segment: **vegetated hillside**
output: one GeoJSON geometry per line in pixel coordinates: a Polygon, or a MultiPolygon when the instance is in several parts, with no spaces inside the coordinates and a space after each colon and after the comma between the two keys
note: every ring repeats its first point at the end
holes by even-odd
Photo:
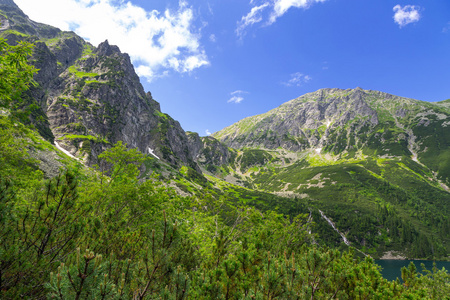
{"type": "MultiPolygon", "coordinates": [[[[213,137],[200,138],[196,133],[185,133],[179,124],[159,109],[159,105],[142,87],[128,56],[106,41],[95,48],[72,32],[63,32],[56,28],[29,20],[12,1],[1,0],[0,5],[2,25],[0,35],[13,45],[22,40],[33,42],[35,46],[32,62],[39,70],[35,78],[38,85],[23,95],[23,101],[10,112],[24,124],[32,125],[50,142],[55,142],[90,165],[97,163],[99,154],[121,141],[145,154],[153,151],[161,160],[146,159],[141,170],[141,180],[151,173],[160,174],[160,178],[182,195],[200,197],[207,195],[213,199],[227,199],[236,205],[248,204],[263,210],[274,210],[293,217],[300,213],[309,213],[317,224],[313,231],[321,234],[316,242],[344,248],[342,235],[346,235],[353,246],[378,256],[387,250],[401,250],[408,257],[444,257],[448,251],[448,194],[444,190],[448,184],[449,158],[447,120],[449,109],[448,101],[432,104],[372,91],[327,89],[299,97],[266,114],[246,119],[218,133],[213,137]],[[334,231],[323,214],[333,220],[339,231],[334,231]],[[354,226],[364,221],[368,226],[354,226]],[[216,178],[232,183],[226,184],[216,178]]],[[[46,176],[51,177],[57,173],[53,167],[46,176]]]]}
{"type": "MultiPolygon", "coordinates": [[[[155,158],[152,153],[143,154],[135,147],[128,147],[120,140],[95,157],[99,164],[92,168],[58,150],[53,143],[53,127],[46,117],[47,108],[36,105],[39,88],[25,94],[35,70],[27,63],[27,54],[31,45],[24,43],[12,48],[0,37],[0,63],[2,74],[0,93],[0,299],[155,299],[363,299],[444,299],[450,292],[448,271],[434,269],[419,275],[413,264],[402,270],[403,286],[398,280],[390,282],[381,277],[379,268],[370,256],[360,260],[353,250],[343,252],[318,245],[319,240],[314,232],[318,213],[306,202],[299,198],[284,198],[268,193],[234,185],[209,175],[204,176],[179,160],[175,164],[155,158]],[[172,185],[180,191],[176,193],[168,185],[172,185]],[[191,196],[182,198],[181,192],[191,196]]],[[[259,167],[273,168],[281,159],[272,152],[260,150],[239,151],[228,148],[213,138],[202,138],[189,132],[190,152],[195,153],[201,166],[223,177],[238,177],[237,183],[256,185],[248,180],[247,172],[259,167]]],[[[408,243],[414,235],[403,223],[391,230],[399,229],[408,243]]],[[[12,0],[0,0],[0,8],[18,12],[12,0]]],[[[294,153],[278,153],[284,158],[281,164],[294,165],[294,153]]],[[[385,207],[381,214],[386,220],[394,221],[391,208],[385,207]]],[[[25,22],[26,32],[41,28],[39,24],[25,22]]],[[[104,43],[97,51],[113,51],[115,55],[122,56],[104,43]]],[[[73,113],[85,112],[80,119],[95,117],[82,110],[73,109],[73,113]]],[[[89,140],[97,148],[99,139],[78,137],[82,141],[89,140]]],[[[70,77],[70,72],[55,81],[60,83],[70,77]]],[[[0,13],[12,26],[15,19],[0,13]]],[[[429,255],[441,255],[440,248],[429,255]]],[[[326,235],[322,241],[331,241],[326,235]]]]}
{"type": "MultiPolygon", "coordinates": [[[[316,217],[317,231],[325,243],[336,246],[344,241],[343,236],[354,246],[367,252],[379,255],[388,250],[396,250],[410,257],[428,256],[432,253],[445,257],[450,249],[449,223],[450,135],[450,114],[448,101],[429,103],[395,96],[375,91],[366,91],[359,88],[352,90],[325,89],[302,96],[264,114],[247,118],[212,135],[227,145],[239,149],[228,165],[224,165],[216,174],[226,180],[249,188],[302,200],[316,217]],[[331,226],[325,222],[322,214],[331,219],[340,234],[330,235],[331,226]]],[[[272,204],[281,211],[287,211],[283,204],[272,204]]]]}
{"type": "Polygon", "coordinates": [[[51,298],[64,299],[97,297],[107,299],[123,299],[163,297],[170,299],[260,299],[274,298],[283,299],[359,298],[403,298],[442,299],[449,293],[449,276],[447,270],[435,270],[420,276],[413,265],[402,270],[403,285],[398,281],[389,282],[380,275],[379,268],[370,257],[359,259],[353,251],[340,252],[335,249],[317,246],[317,238],[311,231],[314,227],[312,214],[298,214],[303,208],[301,201],[284,200],[273,195],[240,188],[214,178],[205,183],[186,167],[165,176],[176,176],[175,181],[188,189],[194,187],[200,191],[195,197],[181,197],[155,180],[141,180],[139,168],[141,164],[158,163],[160,169],[166,172],[171,171],[150,155],[146,157],[134,149],[128,149],[119,143],[99,155],[100,167],[94,171],[59,152],[36,132],[18,122],[3,109],[0,119],[0,205],[2,216],[0,220],[0,299],[29,298],[38,299],[51,298]],[[48,180],[43,180],[42,166],[56,164],[65,169],[48,180]],[[291,210],[286,212],[297,217],[291,219],[272,211],[264,211],[272,205],[288,204],[291,210]],[[110,168],[102,169],[103,163],[108,163],[110,168]],[[262,206],[262,211],[252,206],[262,206]],[[220,192],[224,197],[215,198],[220,192]]]}
{"type": "Polygon", "coordinates": [[[166,114],[161,113],[159,103],[154,100],[150,93],[145,93],[128,55],[121,53],[118,47],[109,45],[108,41],[94,47],[72,32],[65,32],[53,27],[31,21],[12,1],[1,1],[0,6],[0,19],[2,23],[0,37],[5,37],[10,44],[15,44],[19,41],[28,41],[34,43],[33,64],[40,70],[35,77],[38,86],[31,89],[28,93],[26,102],[20,109],[29,113],[30,117],[24,116],[24,121],[29,119],[43,135],[51,142],[55,141],[71,153],[83,159],[90,164],[94,164],[98,155],[118,141],[122,141],[144,153],[148,153],[150,147],[158,157],[176,166],[186,164],[193,168],[198,169],[190,152],[187,137],[179,123],[166,114]]]}

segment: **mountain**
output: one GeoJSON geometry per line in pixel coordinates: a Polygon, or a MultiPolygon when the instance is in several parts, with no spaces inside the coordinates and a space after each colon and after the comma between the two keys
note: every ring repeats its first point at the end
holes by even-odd
{"type": "MultiPolygon", "coordinates": [[[[0,36],[15,44],[20,41],[31,41],[35,46],[31,61],[39,70],[35,77],[37,84],[23,96],[23,101],[10,112],[28,128],[16,127],[16,119],[2,116],[3,130],[11,141],[21,135],[19,149],[26,149],[36,161],[26,163],[44,172],[46,177],[53,177],[61,167],[70,165],[70,160],[54,147],[59,147],[88,166],[97,165],[99,155],[121,141],[145,154],[146,158],[141,169],[141,181],[151,172],[159,174],[159,180],[182,195],[224,204],[221,214],[226,215],[230,208],[255,207],[262,211],[276,211],[291,220],[301,213],[317,225],[311,231],[320,235],[314,242],[340,248],[351,246],[379,258],[387,251],[396,251],[407,257],[446,257],[450,250],[450,193],[450,100],[430,103],[362,89],[324,89],[304,95],[264,114],[247,118],[207,137],[184,131],[179,123],[160,111],[159,103],[141,85],[128,55],[106,41],[95,47],[72,32],[65,32],[51,26],[33,22],[11,0],[0,0],[0,36]],[[37,133],[48,141],[40,140],[37,133]]],[[[4,161],[12,161],[8,168],[14,169],[19,156],[5,156],[4,161]]]]}
{"type": "Polygon", "coordinates": [[[289,151],[299,152],[307,150],[317,154],[329,154],[338,158],[349,159],[360,155],[391,156],[407,156],[418,162],[426,165],[436,173],[438,177],[448,184],[450,180],[450,113],[448,101],[432,103],[400,97],[376,91],[367,91],[357,88],[352,90],[324,89],[304,95],[288,102],[264,114],[246,118],[212,135],[230,147],[237,148],[253,148],[274,150],[279,148],[289,151]]]}
{"type": "Polygon", "coordinates": [[[450,176],[450,118],[449,101],[430,103],[357,88],[348,90],[324,89],[310,93],[288,102],[264,114],[246,118],[212,135],[226,145],[237,149],[227,165],[223,165],[215,174],[225,180],[252,189],[292,198],[293,203],[257,203],[261,208],[276,209],[287,214],[299,201],[307,206],[318,225],[316,229],[320,236],[330,244],[336,246],[344,242],[366,251],[397,250],[411,257],[417,257],[438,248],[444,253],[449,250],[450,176]],[[335,229],[334,238],[330,233],[330,223],[335,229]]]}
{"type": "Polygon", "coordinates": [[[175,166],[187,165],[199,171],[189,147],[188,137],[178,122],[174,120],[168,115],[161,112],[159,104],[152,98],[151,94],[144,91],[128,55],[121,53],[119,47],[110,45],[106,40],[96,48],[72,32],[65,32],[53,27],[31,21],[12,1],[1,0],[0,5],[2,26],[0,36],[6,38],[8,42],[14,44],[22,40],[35,43],[33,63],[40,71],[35,77],[38,86],[31,89],[28,94],[28,106],[37,103],[39,108],[34,111],[30,118],[42,135],[52,142],[56,143],[72,154],[84,160],[89,164],[95,164],[97,155],[118,141],[123,141],[130,147],[137,148],[143,153],[153,153],[158,157],[175,166]]]}

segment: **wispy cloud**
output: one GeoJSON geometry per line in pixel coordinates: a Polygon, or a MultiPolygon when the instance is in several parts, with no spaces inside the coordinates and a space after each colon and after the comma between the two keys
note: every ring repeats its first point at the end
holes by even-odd
{"type": "Polygon", "coordinates": [[[402,7],[401,5],[397,5],[392,9],[395,13],[393,18],[396,24],[397,23],[398,24],[400,28],[406,26],[406,25],[412,23],[420,21],[421,16],[419,11],[421,7],[417,6],[411,5],[406,5],[402,7]]]}
{"type": "Polygon", "coordinates": [[[297,72],[290,75],[291,79],[286,82],[283,82],[284,85],[289,86],[301,86],[306,83],[310,81],[312,79],[309,75],[305,75],[299,72],[297,72]]]}
{"type": "Polygon", "coordinates": [[[245,31],[247,27],[260,22],[264,19],[262,14],[265,9],[271,5],[267,2],[261,5],[252,7],[250,12],[239,21],[237,26],[236,33],[241,38],[244,34],[245,36],[245,31]]]}
{"type": "Polygon", "coordinates": [[[271,14],[269,22],[271,23],[275,22],[277,18],[282,16],[283,15],[292,7],[298,8],[302,8],[306,9],[310,7],[312,4],[320,2],[324,2],[327,0],[275,0],[272,14],[271,14]]]}
{"type": "Polygon", "coordinates": [[[276,20],[287,12],[291,7],[297,8],[301,8],[308,9],[312,4],[326,1],[328,0],[258,0],[251,0],[250,3],[252,7],[250,11],[247,15],[243,16],[241,20],[237,24],[236,34],[241,38],[244,36],[248,27],[258,23],[262,22],[265,26],[273,24],[276,20]]]}
{"type": "Polygon", "coordinates": [[[450,32],[450,22],[448,22],[444,28],[442,30],[443,33],[447,33],[450,32]]]}
{"type": "Polygon", "coordinates": [[[244,99],[243,97],[239,96],[233,96],[226,102],[231,103],[237,103],[235,104],[241,103],[244,99]]]}
{"type": "Polygon", "coordinates": [[[237,90],[235,91],[229,94],[232,94],[230,95],[243,94],[248,94],[248,92],[241,90],[237,90]]]}
{"type": "Polygon", "coordinates": [[[248,92],[240,90],[237,90],[231,93],[230,94],[231,98],[226,102],[230,103],[234,103],[238,104],[241,103],[244,99],[243,95],[248,94],[248,92]]]}
{"type": "Polygon", "coordinates": [[[206,129],[205,132],[206,135],[209,136],[212,134],[209,130],[210,129],[206,129]]]}
{"type": "Polygon", "coordinates": [[[118,45],[123,52],[127,52],[131,57],[139,75],[144,76],[149,80],[166,75],[171,71],[183,73],[188,73],[196,69],[209,64],[208,58],[200,42],[200,31],[194,27],[195,20],[193,10],[184,0],[180,1],[177,10],[154,11],[147,11],[140,7],[122,0],[14,0],[20,6],[31,19],[58,27],[64,30],[72,30],[95,45],[107,39],[112,44],[118,45]]]}

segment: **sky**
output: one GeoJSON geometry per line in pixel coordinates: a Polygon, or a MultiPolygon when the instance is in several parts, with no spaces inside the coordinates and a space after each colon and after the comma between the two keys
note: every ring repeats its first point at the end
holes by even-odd
{"type": "Polygon", "coordinates": [[[184,130],[197,132],[202,136],[209,135],[246,117],[264,113],[290,100],[322,88],[339,88],[344,89],[360,87],[369,90],[378,90],[396,95],[426,101],[442,101],[450,98],[450,0],[201,0],[13,0],[32,20],[58,27],[63,30],[72,30],[95,46],[107,39],[110,44],[118,45],[121,51],[129,54],[144,87],[161,105],[161,110],[180,122],[184,130]]]}

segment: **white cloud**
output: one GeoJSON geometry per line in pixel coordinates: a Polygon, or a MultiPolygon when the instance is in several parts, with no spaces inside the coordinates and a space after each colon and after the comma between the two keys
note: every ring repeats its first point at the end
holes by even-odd
{"type": "Polygon", "coordinates": [[[237,103],[235,104],[241,103],[244,99],[243,97],[239,96],[233,96],[226,102],[231,103],[237,103]]]}
{"type": "Polygon", "coordinates": [[[230,103],[234,103],[238,104],[242,102],[244,99],[243,95],[246,94],[248,94],[248,92],[240,90],[237,90],[229,94],[232,96],[227,102],[230,103]]]}
{"type": "Polygon", "coordinates": [[[217,38],[215,34],[211,34],[209,37],[209,40],[214,43],[217,41],[217,38]]]}
{"type": "Polygon", "coordinates": [[[312,4],[326,1],[328,0],[261,0],[259,1],[255,0],[251,0],[250,3],[253,6],[248,14],[242,17],[238,24],[236,31],[237,35],[242,38],[245,34],[247,27],[260,22],[265,21],[264,24],[266,25],[270,25],[276,21],[276,19],[280,17],[286,13],[291,7],[297,8],[301,8],[308,9],[312,4]]]}
{"type": "Polygon", "coordinates": [[[262,12],[270,5],[267,1],[261,5],[253,7],[249,13],[245,16],[242,17],[241,21],[238,22],[238,26],[236,30],[237,35],[241,37],[245,34],[245,30],[247,27],[260,22],[263,20],[262,12]]]}
{"type": "Polygon", "coordinates": [[[400,28],[408,24],[412,23],[417,22],[420,20],[421,16],[419,12],[420,7],[411,5],[406,5],[402,7],[401,5],[397,5],[392,9],[395,13],[393,18],[394,18],[395,23],[397,23],[400,27],[400,28]]]}
{"type": "Polygon", "coordinates": [[[310,81],[312,79],[309,75],[305,75],[299,72],[297,72],[290,75],[290,77],[291,77],[289,81],[285,82],[283,82],[284,85],[289,86],[301,86],[306,83],[310,81]]]}
{"type": "Polygon", "coordinates": [[[205,132],[207,136],[210,136],[212,133],[208,130],[210,129],[206,129],[205,132]]]}
{"type": "Polygon", "coordinates": [[[274,3],[274,8],[269,21],[271,23],[275,22],[277,18],[281,16],[287,12],[291,7],[299,8],[303,8],[305,9],[309,8],[312,4],[320,2],[324,2],[327,0],[275,0],[274,3]]]}
{"type": "Polygon", "coordinates": [[[182,73],[189,72],[209,64],[208,58],[199,42],[200,34],[195,28],[193,24],[195,20],[193,10],[185,1],[180,1],[178,9],[174,11],[168,9],[163,12],[155,11],[145,11],[143,8],[121,0],[15,0],[16,4],[33,20],[55,26],[65,30],[72,30],[95,45],[107,39],[112,44],[118,45],[122,51],[129,54],[140,76],[145,76],[149,81],[165,74],[170,70],[182,73]]]}

